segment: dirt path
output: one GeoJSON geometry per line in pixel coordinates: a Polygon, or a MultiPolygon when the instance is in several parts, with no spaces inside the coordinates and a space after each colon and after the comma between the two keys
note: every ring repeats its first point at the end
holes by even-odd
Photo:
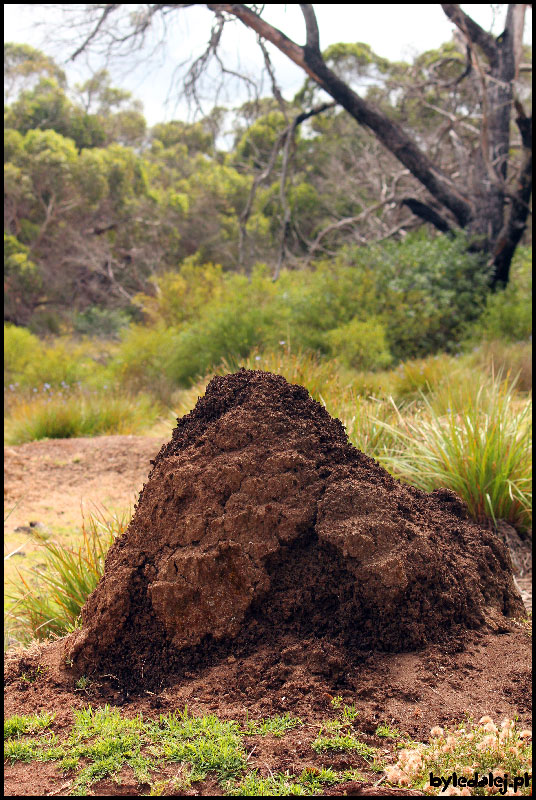
{"type": "Polygon", "coordinates": [[[5,448],[4,523],[4,555],[17,551],[5,564],[8,577],[16,568],[33,559],[35,545],[28,535],[35,523],[58,539],[66,543],[74,543],[79,535],[83,514],[104,508],[112,512],[123,513],[133,506],[150,469],[150,460],[155,457],[164,441],[163,438],[131,435],[43,441],[5,448]]]}

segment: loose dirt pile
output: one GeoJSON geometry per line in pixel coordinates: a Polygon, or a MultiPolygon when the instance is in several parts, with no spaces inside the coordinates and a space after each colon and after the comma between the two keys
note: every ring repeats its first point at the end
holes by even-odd
{"type": "Polygon", "coordinates": [[[83,610],[83,628],[65,641],[65,654],[77,672],[114,675],[125,688],[156,688],[177,676],[203,668],[225,656],[252,653],[261,646],[280,646],[295,659],[306,646],[333,676],[346,671],[349,662],[373,651],[410,651],[435,641],[463,637],[464,630],[489,625],[499,630],[510,616],[524,617],[524,607],[513,582],[508,550],[498,536],[472,522],[458,497],[445,489],[428,494],[397,482],[377,463],[349,444],[342,424],[310,398],[306,390],[270,373],[242,370],[235,374],[214,378],[192,412],[179,420],[171,440],[157,455],[127,533],[117,540],[107,556],[104,576],[83,610]]]}

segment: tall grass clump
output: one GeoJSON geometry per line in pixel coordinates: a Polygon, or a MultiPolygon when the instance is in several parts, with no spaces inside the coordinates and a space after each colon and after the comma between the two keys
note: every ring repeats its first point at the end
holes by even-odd
{"type": "Polygon", "coordinates": [[[61,392],[55,392],[46,384],[38,393],[23,393],[8,399],[5,426],[5,438],[7,444],[20,444],[34,440],[117,434],[133,434],[154,424],[159,412],[158,404],[147,395],[139,394],[135,396],[104,390],[100,392],[66,387],[61,392]]]}
{"type": "MultiPolygon", "coordinates": [[[[395,431],[398,420],[397,411],[392,404],[383,399],[367,398],[356,396],[352,404],[345,403],[333,406],[335,411],[332,415],[337,417],[343,422],[349,439],[352,444],[367,455],[383,463],[383,459],[390,454],[399,434],[395,431]]],[[[405,416],[411,411],[408,407],[404,412],[405,416]]]]}
{"type": "Polygon", "coordinates": [[[7,597],[13,604],[7,613],[7,625],[16,638],[23,641],[33,638],[42,640],[52,635],[65,635],[77,626],[81,610],[89,595],[95,588],[103,573],[105,557],[113,541],[125,531],[130,519],[130,514],[114,515],[102,512],[95,512],[82,521],[82,542],[77,548],[70,548],[53,541],[34,530],[31,535],[39,545],[45,564],[43,568],[36,567],[17,571],[19,581],[11,583],[7,597]]]}
{"type": "Polygon", "coordinates": [[[453,397],[443,413],[438,413],[435,406],[437,399],[422,395],[422,410],[415,418],[403,417],[393,400],[393,406],[398,414],[396,424],[379,421],[393,436],[391,451],[382,460],[385,466],[398,477],[426,491],[442,487],[451,489],[464,499],[474,519],[490,517],[494,520],[503,519],[522,530],[530,529],[532,517],[532,496],[531,492],[532,470],[532,400],[516,394],[514,385],[499,375],[485,380],[477,391],[468,392],[462,410],[457,410],[453,397]]]}

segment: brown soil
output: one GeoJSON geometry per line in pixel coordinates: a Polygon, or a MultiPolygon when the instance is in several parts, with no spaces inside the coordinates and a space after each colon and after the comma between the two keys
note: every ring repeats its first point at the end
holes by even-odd
{"type": "MultiPolygon", "coordinates": [[[[387,722],[414,738],[426,739],[432,724],[453,725],[466,715],[517,716],[526,724],[530,713],[530,640],[523,622],[524,609],[512,579],[510,557],[501,537],[469,521],[462,503],[449,491],[428,495],[395,482],[377,464],[348,444],[342,427],[302,390],[273,375],[245,372],[214,380],[193,412],[180,420],[171,440],[158,454],[129,529],[109,552],[104,577],[86,605],[82,632],[21,654],[13,651],[6,659],[6,715],[54,710],[58,734],[72,722],[72,708],[110,703],[149,717],[188,705],[190,712],[243,720],[290,711],[311,725],[334,715],[330,700],[337,694],[360,709],[355,726],[362,740],[387,752],[390,747],[373,734],[379,722],[387,722]],[[74,689],[79,673],[95,676],[91,696],[74,689]],[[32,683],[20,680],[22,672],[40,677],[32,683]]],[[[288,770],[297,774],[310,765],[367,769],[358,755],[313,756],[308,733],[257,742],[248,764],[264,773],[288,770]]],[[[7,795],[68,794],[68,782],[48,764],[16,764],[5,771],[7,795]]],[[[388,795],[370,770],[366,781],[332,788],[325,794],[388,795]]],[[[148,792],[127,775],[121,787],[107,779],[93,786],[93,794],[105,796],[148,792]]],[[[217,795],[221,790],[213,779],[194,788],[192,794],[217,795]]]]}
{"type": "Polygon", "coordinates": [[[472,522],[463,503],[449,490],[438,490],[429,495],[395,481],[381,466],[349,444],[343,426],[301,387],[288,384],[283,377],[263,372],[245,370],[212,380],[193,411],[180,419],[171,439],[159,452],[129,528],[108,552],[103,578],[83,609],[83,628],[66,644],[66,656],[80,673],[112,673],[124,690],[160,688],[172,676],[205,666],[228,654],[255,652],[261,643],[276,646],[282,635],[293,638],[299,651],[305,638],[324,643],[328,651],[320,656],[332,678],[344,673],[368,651],[410,651],[447,637],[461,638],[467,630],[491,624],[504,628],[507,617],[522,617],[525,609],[513,582],[509,553],[500,536],[472,522]]]}
{"type": "MultiPolygon", "coordinates": [[[[414,653],[386,654],[372,653],[336,676],[328,662],[345,654],[307,638],[298,648],[293,637],[282,637],[280,650],[266,644],[247,656],[229,656],[154,693],[145,692],[125,696],[109,678],[100,679],[88,693],[76,690],[71,670],[67,670],[63,659],[63,640],[38,647],[22,656],[14,651],[6,657],[5,716],[51,711],[57,714],[53,728],[61,740],[73,721],[73,710],[91,704],[94,708],[105,705],[120,706],[124,715],[133,716],[141,711],[146,719],[187,707],[192,715],[215,714],[222,719],[261,718],[288,711],[312,726],[335,716],[330,699],[337,695],[360,711],[353,727],[360,740],[379,749],[379,755],[388,762],[396,762],[394,743],[374,736],[377,725],[384,721],[416,740],[427,741],[432,725],[455,726],[468,715],[478,719],[486,713],[498,720],[518,714],[520,727],[530,726],[531,704],[531,639],[520,624],[511,623],[502,633],[478,630],[428,646],[414,653]],[[20,675],[40,675],[34,683],[25,683],[20,675]]],[[[297,776],[307,767],[358,768],[368,780],[356,787],[346,784],[331,788],[328,793],[374,795],[373,786],[382,777],[370,771],[366,763],[356,754],[316,755],[309,746],[318,729],[303,727],[280,739],[256,736],[250,747],[248,766],[264,775],[288,770],[297,776]]],[[[67,795],[73,779],[62,775],[52,763],[18,763],[5,768],[5,792],[7,796],[67,795]]],[[[148,792],[147,787],[138,785],[127,769],[121,787],[108,778],[91,787],[93,796],[140,795],[148,792]]],[[[202,796],[222,794],[216,782],[206,780],[190,792],[202,796]]]]}

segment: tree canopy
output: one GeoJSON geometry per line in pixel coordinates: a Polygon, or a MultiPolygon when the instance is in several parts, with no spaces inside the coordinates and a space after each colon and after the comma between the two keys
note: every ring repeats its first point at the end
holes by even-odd
{"type": "MultiPolygon", "coordinates": [[[[492,285],[507,284],[512,256],[526,226],[531,192],[531,119],[524,105],[521,84],[523,50],[522,39],[526,4],[508,4],[504,31],[494,38],[456,4],[442,4],[443,11],[457,28],[456,48],[437,56],[422,57],[408,80],[405,68],[391,69],[385,60],[376,58],[368,46],[354,43],[333,46],[322,52],[320,45],[321,33],[312,4],[300,4],[306,28],[306,44],[300,45],[267,21],[262,7],[239,4],[205,4],[215,17],[206,51],[191,64],[184,87],[195,98],[199,82],[212,59],[221,65],[223,74],[228,73],[219,52],[224,25],[235,18],[257,34],[276,97],[283,109],[285,104],[277,84],[268,49],[269,43],[302,69],[309,85],[296,102],[303,101],[302,114],[312,115],[311,100],[320,89],[367,131],[408,170],[417,186],[424,189],[424,198],[407,196],[405,205],[412,212],[444,232],[455,228],[467,230],[472,235],[473,246],[483,253],[492,269],[492,285]],[[387,78],[388,94],[375,98],[373,93],[358,93],[352,86],[352,75],[366,72],[387,78]],[[458,154],[455,170],[443,163],[442,148],[447,134],[458,154]],[[440,136],[422,137],[421,113],[440,136]],[[396,88],[410,90],[411,100],[405,107],[396,88]],[[463,157],[471,163],[469,171],[458,168],[463,157]],[[515,118],[517,129],[515,141],[512,126],[515,118]],[[467,135],[473,129],[470,143],[467,135]],[[398,113],[391,113],[394,104],[398,113]]],[[[82,26],[73,58],[96,44],[113,50],[130,42],[136,47],[150,29],[165,17],[197,4],[140,4],[127,16],[123,3],[87,6],[76,23],[82,26]]],[[[285,231],[289,229],[290,214],[284,213],[285,231]]],[[[297,124],[289,128],[289,137],[297,124]]]]}
{"type": "MultiPolygon", "coordinates": [[[[5,176],[6,318],[18,324],[52,313],[63,315],[100,305],[135,310],[134,297],[139,293],[155,294],[155,277],[178,269],[186,258],[249,274],[260,260],[277,276],[283,264],[293,269],[338,252],[348,244],[367,244],[401,237],[423,225],[451,236],[461,228],[470,234],[471,248],[493,267],[493,283],[506,284],[511,257],[525,229],[531,195],[530,158],[530,87],[525,70],[531,52],[519,48],[520,10],[508,6],[506,34],[495,39],[473,25],[457,6],[442,7],[461,32],[452,41],[417,56],[411,63],[391,62],[376,55],[366,43],[336,43],[320,53],[313,6],[301,6],[309,34],[302,48],[266,23],[257,7],[209,5],[215,21],[206,53],[191,66],[184,85],[193,97],[209,55],[218,56],[218,37],[229,18],[237,18],[257,32],[272,84],[272,96],[256,97],[231,110],[218,105],[195,122],[176,120],[147,127],[140,104],[127,92],[114,86],[108,71],[100,69],[85,83],[70,87],[61,68],[50,57],[26,45],[6,44],[5,176]],[[282,98],[267,48],[276,46],[304,69],[304,83],[292,101],[282,98]],[[509,83],[497,77],[499,66],[508,57],[514,72],[509,83]],[[495,97],[498,80],[507,95],[495,97]]],[[[161,14],[180,13],[183,7],[147,4],[132,14],[122,5],[78,7],[86,26],[76,27],[80,42],[72,45],[73,56],[122,27],[124,41],[137,42],[161,14]]]]}

